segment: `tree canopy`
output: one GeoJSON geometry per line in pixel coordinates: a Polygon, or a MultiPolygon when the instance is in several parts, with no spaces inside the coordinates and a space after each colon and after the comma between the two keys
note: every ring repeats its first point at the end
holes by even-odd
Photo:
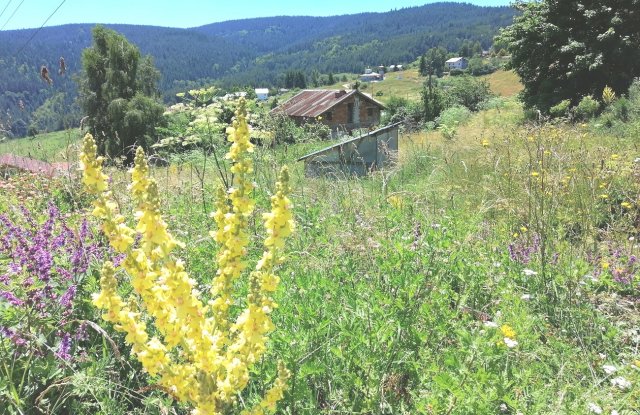
{"type": "Polygon", "coordinates": [[[431,75],[435,75],[441,77],[444,71],[446,59],[448,54],[447,50],[441,47],[435,47],[430,49],[421,57],[419,65],[419,70],[420,74],[424,76],[431,75]]]}
{"type": "Polygon", "coordinates": [[[156,125],[161,121],[164,108],[157,100],[158,92],[156,85],[159,75],[150,58],[146,57],[142,59],[138,48],[127,41],[124,36],[102,26],[96,26],[93,30],[93,46],[84,50],[82,55],[83,73],[80,86],[82,107],[87,116],[87,123],[97,141],[100,153],[113,157],[124,155],[127,159],[132,160],[134,151],[130,151],[134,145],[140,145],[146,148],[153,143],[156,125]]]}
{"type": "Polygon", "coordinates": [[[626,92],[635,77],[640,76],[640,0],[583,0],[579,1],[545,0],[537,2],[520,3],[516,5],[523,13],[514,18],[514,23],[501,31],[498,40],[507,42],[511,57],[511,65],[521,78],[525,88],[522,95],[526,107],[535,107],[545,112],[551,107],[568,98],[574,106],[586,95],[600,96],[604,87],[608,85],[620,94],[626,92]]]}

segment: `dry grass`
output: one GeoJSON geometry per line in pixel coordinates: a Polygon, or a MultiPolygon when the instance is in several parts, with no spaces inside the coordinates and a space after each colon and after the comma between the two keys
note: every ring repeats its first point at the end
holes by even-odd
{"type": "MultiPolygon", "coordinates": [[[[420,91],[425,78],[419,75],[417,69],[408,69],[398,72],[390,72],[385,75],[385,80],[380,82],[362,83],[360,90],[364,93],[372,95],[375,99],[384,103],[388,101],[392,96],[405,98],[414,101],[420,99],[420,91]],[[381,92],[383,95],[375,95],[381,92]]],[[[353,74],[348,76],[350,80],[347,82],[337,82],[332,85],[321,87],[324,89],[344,89],[350,87],[355,81],[357,75],[353,74]]]]}
{"type": "Polygon", "coordinates": [[[521,104],[514,98],[509,98],[504,101],[500,107],[490,109],[473,114],[470,120],[456,129],[456,137],[452,140],[448,140],[443,137],[442,133],[436,130],[416,133],[404,136],[400,143],[400,159],[406,157],[408,151],[413,151],[417,148],[435,148],[446,147],[452,150],[466,151],[475,148],[481,148],[484,140],[490,145],[513,134],[515,126],[519,125],[523,115],[521,104]]]}
{"type": "Polygon", "coordinates": [[[481,77],[489,83],[492,92],[497,95],[507,97],[513,96],[522,91],[523,87],[517,75],[512,71],[499,70],[491,74],[481,77]]]}

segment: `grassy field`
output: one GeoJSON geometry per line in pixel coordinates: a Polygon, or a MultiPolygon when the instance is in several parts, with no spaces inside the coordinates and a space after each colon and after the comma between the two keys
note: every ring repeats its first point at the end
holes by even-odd
{"type": "MultiPolygon", "coordinates": [[[[393,72],[387,73],[384,81],[368,83],[363,83],[360,89],[364,92],[372,95],[383,103],[388,101],[390,97],[394,96],[416,101],[420,99],[420,91],[426,78],[419,75],[417,69],[410,68],[400,72],[393,72]],[[381,92],[383,95],[376,95],[381,92]]],[[[493,93],[499,96],[508,97],[515,95],[523,89],[516,74],[511,71],[499,70],[491,74],[482,76],[479,78],[486,80],[489,84],[493,93]]],[[[325,88],[332,89],[342,89],[354,83],[354,80],[349,83],[339,82],[325,88]]]]}
{"type": "Polygon", "coordinates": [[[72,161],[77,160],[78,148],[78,144],[81,137],[77,129],[62,131],[42,134],[32,138],[8,139],[0,142],[0,154],[9,153],[13,154],[51,162],[72,161]]]}
{"type": "Polygon", "coordinates": [[[489,84],[493,93],[499,96],[508,97],[515,95],[521,91],[523,87],[518,78],[517,74],[512,71],[499,70],[491,74],[481,77],[486,80],[489,84]]]}

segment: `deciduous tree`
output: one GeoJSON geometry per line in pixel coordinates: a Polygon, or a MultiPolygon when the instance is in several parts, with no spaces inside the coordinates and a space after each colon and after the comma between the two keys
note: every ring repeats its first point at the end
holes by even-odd
{"type": "Polygon", "coordinates": [[[521,96],[527,107],[535,107],[545,112],[567,98],[575,105],[586,95],[600,96],[604,87],[608,85],[618,93],[625,93],[635,77],[640,76],[640,0],[585,0],[579,1],[545,0],[516,4],[523,14],[516,17],[512,25],[502,30],[498,40],[507,42],[512,57],[511,65],[521,78],[525,88],[521,96]]]}

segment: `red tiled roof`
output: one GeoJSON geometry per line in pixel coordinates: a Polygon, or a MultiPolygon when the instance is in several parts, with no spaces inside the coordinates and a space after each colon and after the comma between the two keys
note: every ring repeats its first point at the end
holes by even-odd
{"type": "Polygon", "coordinates": [[[38,173],[50,176],[54,176],[69,170],[69,163],[53,163],[53,164],[38,160],[11,154],[2,154],[0,157],[0,167],[4,166],[34,173],[38,173]]]}
{"type": "Polygon", "coordinates": [[[303,117],[316,117],[321,115],[344,100],[356,94],[384,109],[384,105],[357,90],[347,92],[343,90],[304,90],[271,111],[273,113],[284,113],[290,116],[303,117]]]}

